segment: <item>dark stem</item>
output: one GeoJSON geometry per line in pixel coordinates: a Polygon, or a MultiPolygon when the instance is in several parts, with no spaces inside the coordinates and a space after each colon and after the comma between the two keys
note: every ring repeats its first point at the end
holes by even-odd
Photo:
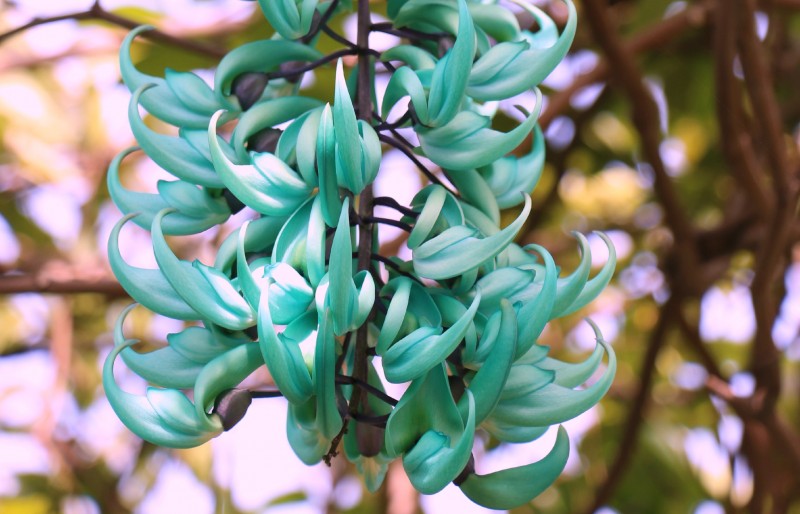
{"type": "Polygon", "coordinates": [[[377,125],[373,128],[377,131],[382,131],[384,130],[391,131],[402,126],[407,122],[412,120],[412,116],[411,111],[407,111],[399,118],[393,122],[382,121],[377,125]]]}
{"type": "Polygon", "coordinates": [[[349,48],[336,51],[308,64],[304,66],[287,70],[272,72],[267,74],[267,79],[276,79],[283,78],[285,79],[292,78],[317,68],[327,63],[348,55],[354,55],[358,53],[358,49],[349,48]]]}
{"type": "Polygon", "coordinates": [[[437,184],[448,189],[452,193],[449,188],[424,165],[411,150],[408,146],[393,138],[383,134],[379,134],[378,136],[381,141],[401,151],[408,159],[412,161],[423,174],[427,177],[430,182],[437,184]]]}
{"type": "Polygon", "coordinates": [[[388,404],[395,406],[399,401],[379,389],[364,381],[348,375],[336,375],[336,383],[341,384],[353,385],[373,395],[388,404]]]}
{"type": "Polygon", "coordinates": [[[254,399],[283,397],[283,394],[277,389],[273,390],[254,390],[250,391],[250,396],[254,399]]]}
{"type": "Polygon", "coordinates": [[[362,218],[362,221],[366,223],[376,223],[388,225],[396,227],[410,233],[413,228],[409,225],[400,221],[395,220],[387,218],[373,216],[368,218],[362,218]]]}
{"type": "Polygon", "coordinates": [[[409,217],[416,218],[419,216],[419,213],[408,207],[402,205],[393,198],[391,197],[382,197],[384,196],[374,198],[374,205],[379,205],[389,207],[396,210],[404,215],[409,217]]]}
{"type": "Polygon", "coordinates": [[[307,44],[316,37],[320,30],[327,30],[327,23],[330,19],[338,5],[340,0],[333,0],[329,6],[319,19],[315,23],[307,35],[303,36],[300,40],[301,44],[307,44]]]}
{"type": "Polygon", "coordinates": [[[380,23],[372,24],[370,28],[371,31],[380,32],[405,38],[411,40],[426,40],[437,41],[443,38],[451,37],[451,35],[447,33],[428,33],[408,28],[395,28],[391,22],[380,23]]]}
{"type": "Polygon", "coordinates": [[[349,48],[357,48],[355,44],[350,41],[326,26],[322,27],[322,31],[332,39],[337,42],[349,48]]]}
{"type": "Polygon", "coordinates": [[[400,268],[400,266],[389,258],[377,253],[373,253],[372,258],[375,260],[384,264],[398,273],[411,279],[419,283],[424,285],[422,281],[417,277],[410,273],[400,268]]]}

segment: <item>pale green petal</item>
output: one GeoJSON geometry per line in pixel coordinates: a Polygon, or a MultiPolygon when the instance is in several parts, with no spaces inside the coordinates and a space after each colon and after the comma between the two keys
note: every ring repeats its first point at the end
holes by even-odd
{"type": "Polygon", "coordinates": [[[442,333],[437,329],[433,333],[430,327],[423,327],[403,338],[392,345],[383,356],[383,362],[385,377],[391,382],[398,383],[407,382],[421,376],[438,364],[442,363],[456,348],[466,335],[471,325],[480,303],[480,293],[477,293],[469,308],[452,326],[442,333]]]}
{"type": "Polygon", "coordinates": [[[213,166],[225,186],[240,200],[257,211],[270,216],[280,216],[290,214],[309,198],[311,189],[294,170],[271,153],[251,153],[251,164],[240,165],[231,162],[222,151],[216,136],[216,124],[222,112],[218,112],[212,117],[208,131],[213,166]]]}
{"type": "Polygon", "coordinates": [[[430,119],[427,125],[434,126],[441,126],[450,122],[455,116],[463,100],[469,74],[466,70],[471,67],[475,53],[475,32],[473,23],[465,0],[458,0],[458,30],[454,46],[448,52],[436,65],[434,70],[429,93],[428,104],[430,119]]]}
{"type": "Polygon", "coordinates": [[[441,279],[450,278],[463,274],[480,266],[497,256],[507,245],[511,243],[529,215],[531,207],[530,197],[525,195],[525,206],[516,220],[502,230],[491,236],[483,238],[474,237],[474,231],[468,230],[464,227],[453,227],[446,230],[441,234],[419,246],[413,252],[413,263],[415,271],[420,276],[433,279],[441,279]]]}
{"type": "MultiPolygon", "coordinates": [[[[492,349],[482,366],[470,381],[468,388],[474,398],[475,410],[475,423],[479,424],[490,415],[500,398],[501,393],[508,377],[516,350],[516,338],[517,322],[515,313],[510,303],[504,299],[501,304],[501,320],[499,330],[496,336],[496,341],[491,345],[492,349]]],[[[464,395],[459,402],[459,407],[463,417],[467,408],[464,395]]]]}
{"type": "Polygon", "coordinates": [[[154,219],[151,231],[155,257],[164,275],[177,293],[204,318],[231,330],[240,330],[255,324],[254,312],[247,303],[232,286],[228,277],[217,270],[196,261],[192,264],[182,261],[175,256],[165,241],[161,227],[161,219],[170,211],[160,211],[154,219]]]}
{"type": "Polygon", "coordinates": [[[569,442],[567,434],[563,427],[559,427],[558,435],[554,446],[550,453],[540,461],[527,465],[503,470],[485,475],[471,474],[460,486],[464,494],[474,502],[485,507],[493,509],[511,509],[527,503],[540,494],[555,481],[565,467],[569,453],[569,442]]]}
{"type": "Polygon", "coordinates": [[[320,315],[314,359],[314,375],[313,379],[315,395],[317,400],[316,424],[321,435],[331,441],[338,434],[344,424],[337,407],[335,388],[336,362],[336,344],[333,334],[331,311],[327,311],[320,315]]]}
{"type": "Polygon", "coordinates": [[[507,133],[502,133],[488,128],[489,119],[472,111],[461,111],[448,124],[438,128],[428,129],[417,126],[416,128],[424,155],[443,168],[457,170],[479,168],[496,160],[515,149],[529,134],[536,122],[542,104],[541,93],[536,89],[537,100],[535,109],[522,123],[507,133]]]}
{"type": "Polygon", "coordinates": [[[149,89],[153,85],[147,84],[138,88],[134,93],[129,103],[128,116],[131,129],[140,147],[154,162],[174,176],[192,183],[214,188],[222,188],[223,184],[211,163],[204,157],[187,141],[182,138],[160,134],[147,127],[141,118],[138,108],[139,100],[143,92],[149,89]]]}
{"type": "Polygon", "coordinates": [[[165,316],[183,320],[196,320],[201,319],[202,315],[187,303],[175,290],[160,269],[147,269],[131,266],[123,259],[119,249],[119,234],[124,224],[137,214],[129,214],[124,217],[115,225],[110,234],[107,247],[109,263],[115,276],[127,293],[137,302],[149,309],[165,316]]]}
{"type": "Polygon", "coordinates": [[[319,122],[316,138],[316,165],[318,174],[319,194],[321,201],[322,214],[327,225],[332,227],[337,225],[337,221],[342,208],[342,201],[339,191],[339,186],[336,174],[336,140],[333,123],[333,117],[330,105],[326,105],[322,112],[319,122]]]}

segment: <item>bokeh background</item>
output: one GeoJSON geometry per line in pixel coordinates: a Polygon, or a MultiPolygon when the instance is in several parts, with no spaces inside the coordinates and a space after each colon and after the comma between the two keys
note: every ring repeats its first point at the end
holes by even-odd
{"type": "MultiPolygon", "coordinates": [[[[614,282],[587,309],[549,326],[542,339],[562,359],[579,360],[594,346],[585,315],[597,322],[621,359],[615,383],[602,403],[566,425],[574,445],[567,468],[558,483],[518,513],[651,513],[800,512],[800,366],[800,250],[796,217],[800,104],[800,3],[795,0],[602,0],[579,1],[579,30],[571,53],[542,85],[547,101],[541,120],[548,142],[548,161],[521,241],[543,244],[567,273],[580,257],[571,231],[604,230],[615,242],[619,260],[614,282]]],[[[292,454],[285,439],[285,404],[279,399],[257,400],[239,426],[198,449],[175,451],[144,444],[119,423],[103,395],[99,369],[112,344],[111,326],[129,300],[112,277],[104,254],[108,232],[121,215],[107,195],[104,172],[115,153],[135,143],[127,122],[128,91],[120,82],[117,51],[127,27],[150,22],[176,41],[137,41],[133,58],[141,70],[160,75],[166,67],[195,71],[208,80],[221,53],[244,42],[271,34],[255,2],[236,0],[84,0],[2,0],[0,15],[0,514],[205,513],[487,512],[469,503],[453,485],[438,495],[418,497],[396,465],[379,495],[369,495],[342,458],[331,466],[306,467],[292,454]]],[[[387,151],[376,192],[407,202],[423,182],[402,155],[387,151]]],[[[552,432],[533,444],[496,446],[479,441],[479,471],[539,459],[553,443],[552,432]]],[[[245,210],[221,228],[175,240],[172,247],[208,263],[224,235],[249,215],[245,210]]],[[[157,345],[183,324],[139,309],[134,310],[127,333],[157,345]]],[[[131,156],[122,171],[125,187],[150,192],[166,174],[146,158],[131,156]]],[[[124,258],[136,266],[155,267],[147,232],[128,225],[121,241],[124,258]]],[[[307,93],[330,99],[332,68],[322,68],[304,79],[307,93]]],[[[516,104],[531,107],[532,94],[501,104],[498,125],[509,124],[516,104]]],[[[118,379],[128,391],[142,391],[145,384],[118,364],[118,379]]],[[[535,2],[563,25],[566,12],[560,0],[535,2]]],[[[593,260],[598,267],[608,258],[600,239],[593,236],[593,260]]],[[[382,233],[384,248],[404,250],[396,232],[382,233]]],[[[340,15],[331,24],[345,33],[354,31],[354,19],[340,15]]],[[[386,35],[371,41],[380,50],[398,42],[386,35]]]]}

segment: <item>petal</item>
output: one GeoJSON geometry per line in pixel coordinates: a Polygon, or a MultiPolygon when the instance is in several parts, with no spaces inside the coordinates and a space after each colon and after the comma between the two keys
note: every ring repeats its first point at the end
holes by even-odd
{"type": "Polygon", "coordinates": [[[485,475],[472,474],[464,482],[460,484],[460,488],[469,499],[478,504],[491,509],[511,509],[527,503],[540,494],[555,481],[565,467],[569,453],[569,442],[567,434],[563,427],[559,427],[558,435],[554,446],[550,453],[540,461],[527,465],[503,470],[485,475]]]}
{"type": "Polygon", "coordinates": [[[272,216],[283,216],[294,212],[310,195],[311,189],[295,171],[271,153],[251,153],[252,164],[241,165],[232,163],[222,151],[216,136],[216,124],[222,112],[218,112],[211,119],[208,130],[209,142],[213,165],[223,184],[241,201],[261,213],[272,216]]]}
{"type": "Polygon", "coordinates": [[[223,185],[212,164],[187,141],[180,137],[169,136],[155,132],[146,126],[139,113],[138,106],[141,95],[153,85],[146,84],[136,90],[130,100],[128,110],[128,117],[132,132],[141,148],[154,162],[174,176],[192,183],[214,188],[221,188],[223,185]]]}
{"type": "Polygon", "coordinates": [[[313,390],[311,377],[298,344],[300,341],[294,341],[276,333],[270,313],[269,304],[270,287],[263,287],[261,291],[261,298],[258,309],[258,326],[259,343],[264,360],[276,385],[291,404],[301,405],[311,397],[313,390]]]}
{"type": "Polygon", "coordinates": [[[203,316],[187,303],[175,290],[160,269],[147,269],[134,267],[127,264],[122,257],[119,250],[119,233],[126,222],[136,216],[136,214],[129,214],[122,218],[114,227],[109,235],[108,246],[108,257],[111,268],[115,276],[126,291],[134,300],[150,310],[172,318],[184,320],[200,320],[203,316]]]}
{"type": "Polygon", "coordinates": [[[511,243],[527,218],[531,208],[530,196],[525,195],[525,206],[516,220],[502,230],[491,236],[480,239],[466,234],[463,227],[453,227],[446,230],[441,234],[421,245],[413,251],[413,263],[415,272],[420,276],[437,280],[458,276],[478,267],[497,256],[507,245],[511,243]]]}
{"type": "Polygon", "coordinates": [[[442,362],[452,353],[465,337],[480,303],[480,293],[478,293],[467,311],[452,326],[442,333],[432,333],[429,327],[421,328],[392,345],[383,356],[383,363],[385,376],[390,382],[397,383],[407,382],[421,376],[442,362]]]}
{"type": "Polygon", "coordinates": [[[170,211],[160,211],[154,220],[151,231],[155,258],[166,278],[180,297],[204,318],[231,330],[239,330],[252,326],[255,322],[253,311],[224,274],[197,261],[193,265],[177,258],[166,243],[161,227],[161,219],[170,211]]]}

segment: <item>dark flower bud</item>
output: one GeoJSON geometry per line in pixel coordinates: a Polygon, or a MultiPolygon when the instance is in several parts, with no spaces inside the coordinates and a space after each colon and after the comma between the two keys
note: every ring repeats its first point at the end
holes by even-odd
{"type": "Polygon", "coordinates": [[[247,110],[259,100],[263,93],[269,81],[266,74],[258,72],[247,72],[238,76],[233,82],[231,91],[237,98],[243,110],[247,110]]]}
{"type": "Polygon", "coordinates": [[[223,429],[227,431],[237,424],[244,416],[252,401],[252,397],[249,391],[245,389],[234,388],[225,391],[218,396],[216,400],[213,412],[219,416],[222,422],[223,429]]]}
{"type": "Polygon", "coordinates": [[[232,214],[235,214],[241,211],[246,205],[238,199],[228,188],[223,190],[222,195],[226,203],[232,214]]]}
{"type": "Polygon", "coordinates": [[[283,132],[282,130],[271,128],[266,128],[256,133],[247,140],[247,147],[249,151],[258,152],[265,152],[274,153],[276,149],[279,140],[283,132]]]}

